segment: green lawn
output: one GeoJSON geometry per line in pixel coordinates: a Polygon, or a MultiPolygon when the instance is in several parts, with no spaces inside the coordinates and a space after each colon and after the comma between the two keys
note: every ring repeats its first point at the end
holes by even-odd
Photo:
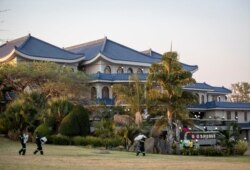
{"type": "Polygon", "coordinates": [[[142,156],[136,157],[134,152],[129,152],[109,151],[108,153],[102,150],[76,146],[66,146],[44,145],[44,151],[45,155],[33,155],[36,145],[32,143],[27,143],[27,153],[24,157],[17,154],[21,146],[18,142],[14,142],[0,136],[0,170],[9,169],[17,170],[28,169],[36,170],[43,169],[49,170],[60,169],[71,169],[94,170],[166,170],[236,170],[250,170],[250,156],[224,157],[215,157],[193,156],[178,156],[168,155],[148,154],[144,157],[142,156]]]}

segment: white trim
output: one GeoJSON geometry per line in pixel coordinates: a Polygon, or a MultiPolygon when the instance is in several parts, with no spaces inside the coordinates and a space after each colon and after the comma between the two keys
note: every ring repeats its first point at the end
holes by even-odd
{"type": "Polygon", "coordinates": [[[3,62],[7,60],[12,57],[12,56],[15,52],[15,49],[13,49],[10,54],[9,54],[6,56],[2,58],[0,58],[0,62],[3,62]]]}
{"type": "Polygon", "coordinates": [[[151,65],[151,63],[147,63],[135,62],[126,61],[118,60],[114,60],[107,57],[101,53],[98,53],[94,58],[88,61],[84,62],[85,65],[90,64],[100,58],[104,58],[103,59],[112,63],[119,64],[128,65],[141,66],[150,67],[151,65]]]}
{"type": "Polygon", "coordinates": [[[203,91],[210,92],[214,92],[214,90],[209,89],[205,89],[193,88],[189,88],[183,87],[184,90],[199,91],[203,91]]]}
{"type": "MultiPolygon", "coordinates": [[[[132,81],[128,80],[113,80],[115,81],[109,80],[91,80],[93,81],[89,81],[89,83],[101,83],[99,82],[106,83],[127,83],[132,81]]],[[[145,83],[147,81],[140,81],[145,83]]]]}
{"type": "Polygon", "coordinates": [[[39,58],[34,56],[27,55],[17,50],[15,50],[16,54],[20,55],[22,57],[32,60],[48,61],[56,62],[67,63],[75,63],[83,60],[85,57],[77,58],[79,59],[69,60],[62,59],[46,58],[41,58],[43,57],[39,58]]]}

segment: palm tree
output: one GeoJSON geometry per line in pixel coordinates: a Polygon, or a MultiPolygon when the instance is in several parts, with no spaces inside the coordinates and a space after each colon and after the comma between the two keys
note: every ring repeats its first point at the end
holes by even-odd
{"type": "Polygon", "coordinates": [[[117,84],[113,86],[113,90],[116,95],[116,105],[126,104],[129,109],[132,109],[129,111],[134,114],[135,118],[135,122],[138,128],[141,126],[142,122],[141,110],[142,110],[145,104],[145,100],[144,85],[139,79],[137,76],[134,75],[130,77],[130,80],[128,85],[125,85],[117,84]]]}
{"type": "Polygon", "coordinates": [[[178,60],[177,56],[178,56],[176,52],[168,52],[163,55],[160,63],[156,63],[151,66],[149,70],[149,73],[147,81],[147,97],[149,100],[149,102],[152,106],[152,102],[157,108],[161,107],[160,108],[165,111],[164,120],[166,121],[160,121],[166,125],[168,124],[167,131],[168,133],[167,140],[170,147],[168,152],[171,152],[171,146],[173,142],[173,118],[185,119],[188,112],[186,108],[187,104],[188,104],[196,100],[196,96],[189,92],[183,90],[183,86],[191,83],[195,83],[195,81],[192,77],[191,73],[182,69],[181,63],[178,60]]]}

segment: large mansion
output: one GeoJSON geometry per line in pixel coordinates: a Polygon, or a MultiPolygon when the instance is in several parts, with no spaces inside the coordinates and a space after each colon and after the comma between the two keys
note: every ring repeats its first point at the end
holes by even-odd
{"type": "MultiPolygon", "coordinates": [[[[114,105],[112,86],[117,83],[128,83],[132,74],[137,74],[141,81],[146,81],[148,70],[152,63],[160,62],[162,54],[157,53],[151,49],[143,51],[138,51],[113,41],[105,37],[101,39],[65,48],[60,48],[49,43],[41,40],[30,35],[9,41],[0,46],[0,63],[10,63],[17,64],[23,61],[51,61],[71,67],[75,71],[82,71],[91,76],[92,78],[90,82],[91,90],[91,99],[97,102],[102,102],[108,105],[114,105]]],[[[231,92],[230,90],[224,87],[217,87],[204,83],[195,83],[183,87],[185,90],[194,92],[199,97],[199,103],[188,108],[190,112],[190,118],[197,120],[196,124],[202,128],[206,126],[207,130],[219,130],[225,128],[228,121],[235,121],[240,125],[242,138],[246,138],[250,142],[250,103],[241,103],[229,102],[227,97],[231,92]],[[211,125],[211,121],[215,122],[211,125]]],[[[181,63],[183,68],[188,71],[194,73],[198,70],[198,66],[181,63]]]]}

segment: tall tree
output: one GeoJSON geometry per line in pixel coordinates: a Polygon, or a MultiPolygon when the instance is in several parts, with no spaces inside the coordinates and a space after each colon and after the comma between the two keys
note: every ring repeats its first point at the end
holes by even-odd
{"type": "Polygon", "coordinates": [[[232,101],[235,102],[250,102],[250,84],[247,82],[239,82],[231,85],[232,87],[232,95],[230,96],[232,101]]]}
{"type": "MultiPolygon", "coordinates": [[[[163,55],[160,63],[156,63],[151,66],[149,70],[149,73],[147,81],[147,97],[149,100],[149,103],[151,103],[150,101],[155,101],[153,103],[157,106],[162,108],[165,112],[165,121],[162,121],[163,123],[165,122],[165,128],[168,123],[167,129],[168,133],[167,139],[169,146],[172,146],[173,140],[173,118],[176,117],[183,118],[183,115],[187,115],[188,112],[186,108],[187,104],[191,103],[196,101],[196,96],[189,92],[183,90],[183,86],[191,83],[195,83],[195,81],[192,77],[191,73],[182,69],[181,63],[178,60],[177,56],[178,56],[176,52],[168,52],[163,55]]],[[[171,147],[169,147],[168,152],[171,152],[171,147]]]]}
{"type": "Polygon", "coordinates": [[[140,127],[142,122],[141,110],[145,107],[145,100],[144,85],[139,79],[136,75],[132,75],[130,79],[129,84],[125,85],[119,84],[117,84],[113,86],[113,90],[116,95],[116,105],[126,104],[129,109],[131,109],[131,113],[133,113],[135,117],[135,122],[138,127],[140,127]]]}

